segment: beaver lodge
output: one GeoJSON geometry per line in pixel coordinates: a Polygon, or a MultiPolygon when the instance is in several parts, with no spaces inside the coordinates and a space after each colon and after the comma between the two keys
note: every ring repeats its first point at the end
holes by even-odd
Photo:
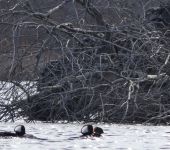
{"type": "Polygon", "coordinates": [[[169,33],[170,29],[170,4],[166,1],[152,0],[154,1],[140,3],[132,0],[119,2],[119,1],[104,3],[98,0],[94,2],[85,0],[66,1],[42,1],[42,5],[38,5],[38,1],[27,1],[20,3],[14,2],[8,5],[2,0],[0,3],[4,3],[5,9],[0,8],[4,15],[0,16],[0,20],[1,24],[12,23],[1,27],[4,37],[9,43],[6,48],[3,44],[3,49],[9,48],[2,52],[6,58],[3,62],[8,61],[8,64],[1,68],[5,68],[4,75],[0,77],[6,82],[1,82],[0,119],[5,121],[18,119],[22,117],[28,121],[35,120],[55,122],[61,120],[90,122],[89,121],[101,122],[132,123],[153,123],[157,124],[162,123],[168,124],[170,121],[170,85],[170,37],[169,33]],[[5,28],[12,31],[5,34],[5,28]],[[28,82],[21,82],[26,79],[28,82]]]}

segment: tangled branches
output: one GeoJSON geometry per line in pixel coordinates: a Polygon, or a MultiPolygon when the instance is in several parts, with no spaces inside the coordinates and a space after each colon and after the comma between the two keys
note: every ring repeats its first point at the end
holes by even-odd
{"type": "Polygon", "coordinates": [[[169,122],[169,113],[170,81],[169,77],[170,73],[169,66],[170,52],[168,48],[170,46],[169,39],[170,17],[163,18],[168,15],[169,6],[148,9],[144,7],[149,3],[142,3],[143,13],[139,13],[140,17],[136,18],[135,12],[128,12],[129,8],[119,8],[120,1],[113,5],[109,0],[107,6],[114,8],[119,15],[120,20],[117,20],[117,25],[111,24],[107,19],[111,16],[106,16],[101,13],[106,11],[99,7],[100,1],[96,4],[88,0],[76,0],[74,1],[62,1],[59,5],[53,4],[52,8],[41,12],[37,11],[31,1],[23,1],[21,6],[17,5],[8,11],[5,15],[11,14],[25,16],[17,22],[13,22],[13,47],[12,64],[9,68],[9,78],[13,85],[19,87],[22,91],[18,97],[10,98],[9,103],[4,103],[4,98],[2,98],[1,113],[0,111],[1,119],[6,119],[6,115],[11,117],[6,120],[22,116],[29,120],[58,121],[58,120],[79,121],[90,121],[119,122],[123,123],[128,122],[152,122],[156,123],[169,122]],[[73,20],[68,22],[60,23],[55,19],[58,11],[64,9],[67,5],[72,7],[77,16],[77,21],[73,20]],[[25,78],[28,71],[25,65],[28,61],[23,58],[30,57],[30,52],[27,52],[28,49],[35,50],[35,56],[30,65],[28,80],[36,81],[32,84],[38,88],[32,95],[29,91],[30,85],[26,87],[22,85],[22,77],[25,78]],[[31,39],[28,43],[28,47],[24,48],[24,52],[18,54],[17,51],[22,52],[22,48],[17,49],[15,34],[20,35],[27,33],[25,27],[31,30],[30,34],[36,42],[31,39]],[[21,62],[24,64],[20,72],[15,73],[16,69],[21,62]],[[50,54],[56,56],[46,62],[45,55],[50,54]],[[89,16],[81,16],[82,10],[89,16]],[[33,33],[34,31],[38,32],[36,38],[33,33]],[[49,53],[45,53],[45,49],[50,49],[49,53]],[[14,82],[13,78],[19,80],[14,82]],[[88,21],[92,21],[91,25],[88,21]],[[20,57],[20,61],[16,60],[20,57]]]}

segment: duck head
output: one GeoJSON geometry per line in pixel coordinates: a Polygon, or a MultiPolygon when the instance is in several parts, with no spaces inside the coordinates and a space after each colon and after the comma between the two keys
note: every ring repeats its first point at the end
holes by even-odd
{"type": "Polygon", "coordinates": [[[14,132],[17,134],[15,135],[22,136],[25,134],[25,127],[23,125],[19,125],[14,128],[14,132]]]}
{"type": "Polygon", "coordinates": [[[95,127],[93,130],[93,136],[98,137],[100,137],[102,133],[104,133],[102,128],[98,127],[95,127]]]}
{"type": "Polygon", "coordinates": [[[92,135],[93,133],[93,126],[91,125],[85,125],[81,128],[81,132],[83,135],[84,136],[92,135]]]}

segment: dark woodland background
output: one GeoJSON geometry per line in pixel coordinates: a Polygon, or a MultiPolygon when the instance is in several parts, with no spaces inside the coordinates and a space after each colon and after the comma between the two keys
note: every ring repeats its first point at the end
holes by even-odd
{"type": "Polygon", "coordinates": [[[0,120],[3,121],[15,120],[22,117],[27,121],[35,120],[48,121],[54,122],[59,120],[76,121],[116,122],[117,123],[151,123],[158,124],[160,123],[169,124],[170,118],[170,48],[170,4],[168,0],[0,0],[0,78],[1,82],[0,91],[0,120]]]}

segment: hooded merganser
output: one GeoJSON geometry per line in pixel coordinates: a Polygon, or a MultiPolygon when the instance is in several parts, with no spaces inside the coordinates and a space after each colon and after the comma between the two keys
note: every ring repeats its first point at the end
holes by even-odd
{"type": "Polygon", "coordinates": [[[93,126],[91,125],[84,125],[81,130],[81,132],[83,135],[81,137],[91,136],[96,137],[100,137],[102,133],[104,133],[102,128],[98,127],[93,128],[93,126]]]}
{"type": "Polygon", "coordinates": [[[0,137],[17,137],[26,138],[35,139],[42,140],[46,140],[48,139],[38,138],[30,134],[26,134],[25,129],[26,128],[22,125],[18,125],[14,128],[14,132],[8,132],[6,131],[0,132],[0,137]]]}
{"type": "Polygon", "coordinates": [[[81,128],[81,132],[83,135],[81,136],[91,136],[93,133],[93,126],[91,125],[85,125],[81,128]]]}
{"type": "Polygon", "coordinates": [[[92,136],[96,137],[100,137],[102,133],[104,133],[102,128],[98,127],[96,127],[93,129],[93,133],[92,136]]]}
{"type": "Polygon", "coordinates": [[[11,136],[12,137],[20,137],[24,136],[25,132],[25,127],[23,125],[19,125],[14,128],[14,132],[8,132],[6,131],[0,132],[0,136],[3,137],[11,136]]]}
{"type": "Polygon", "coordinates": [[[25,127],[23,125],[19,125],[14,128],[14,132],[17,134],[15,135],[22,136],[25,134],[25,127]]]}

